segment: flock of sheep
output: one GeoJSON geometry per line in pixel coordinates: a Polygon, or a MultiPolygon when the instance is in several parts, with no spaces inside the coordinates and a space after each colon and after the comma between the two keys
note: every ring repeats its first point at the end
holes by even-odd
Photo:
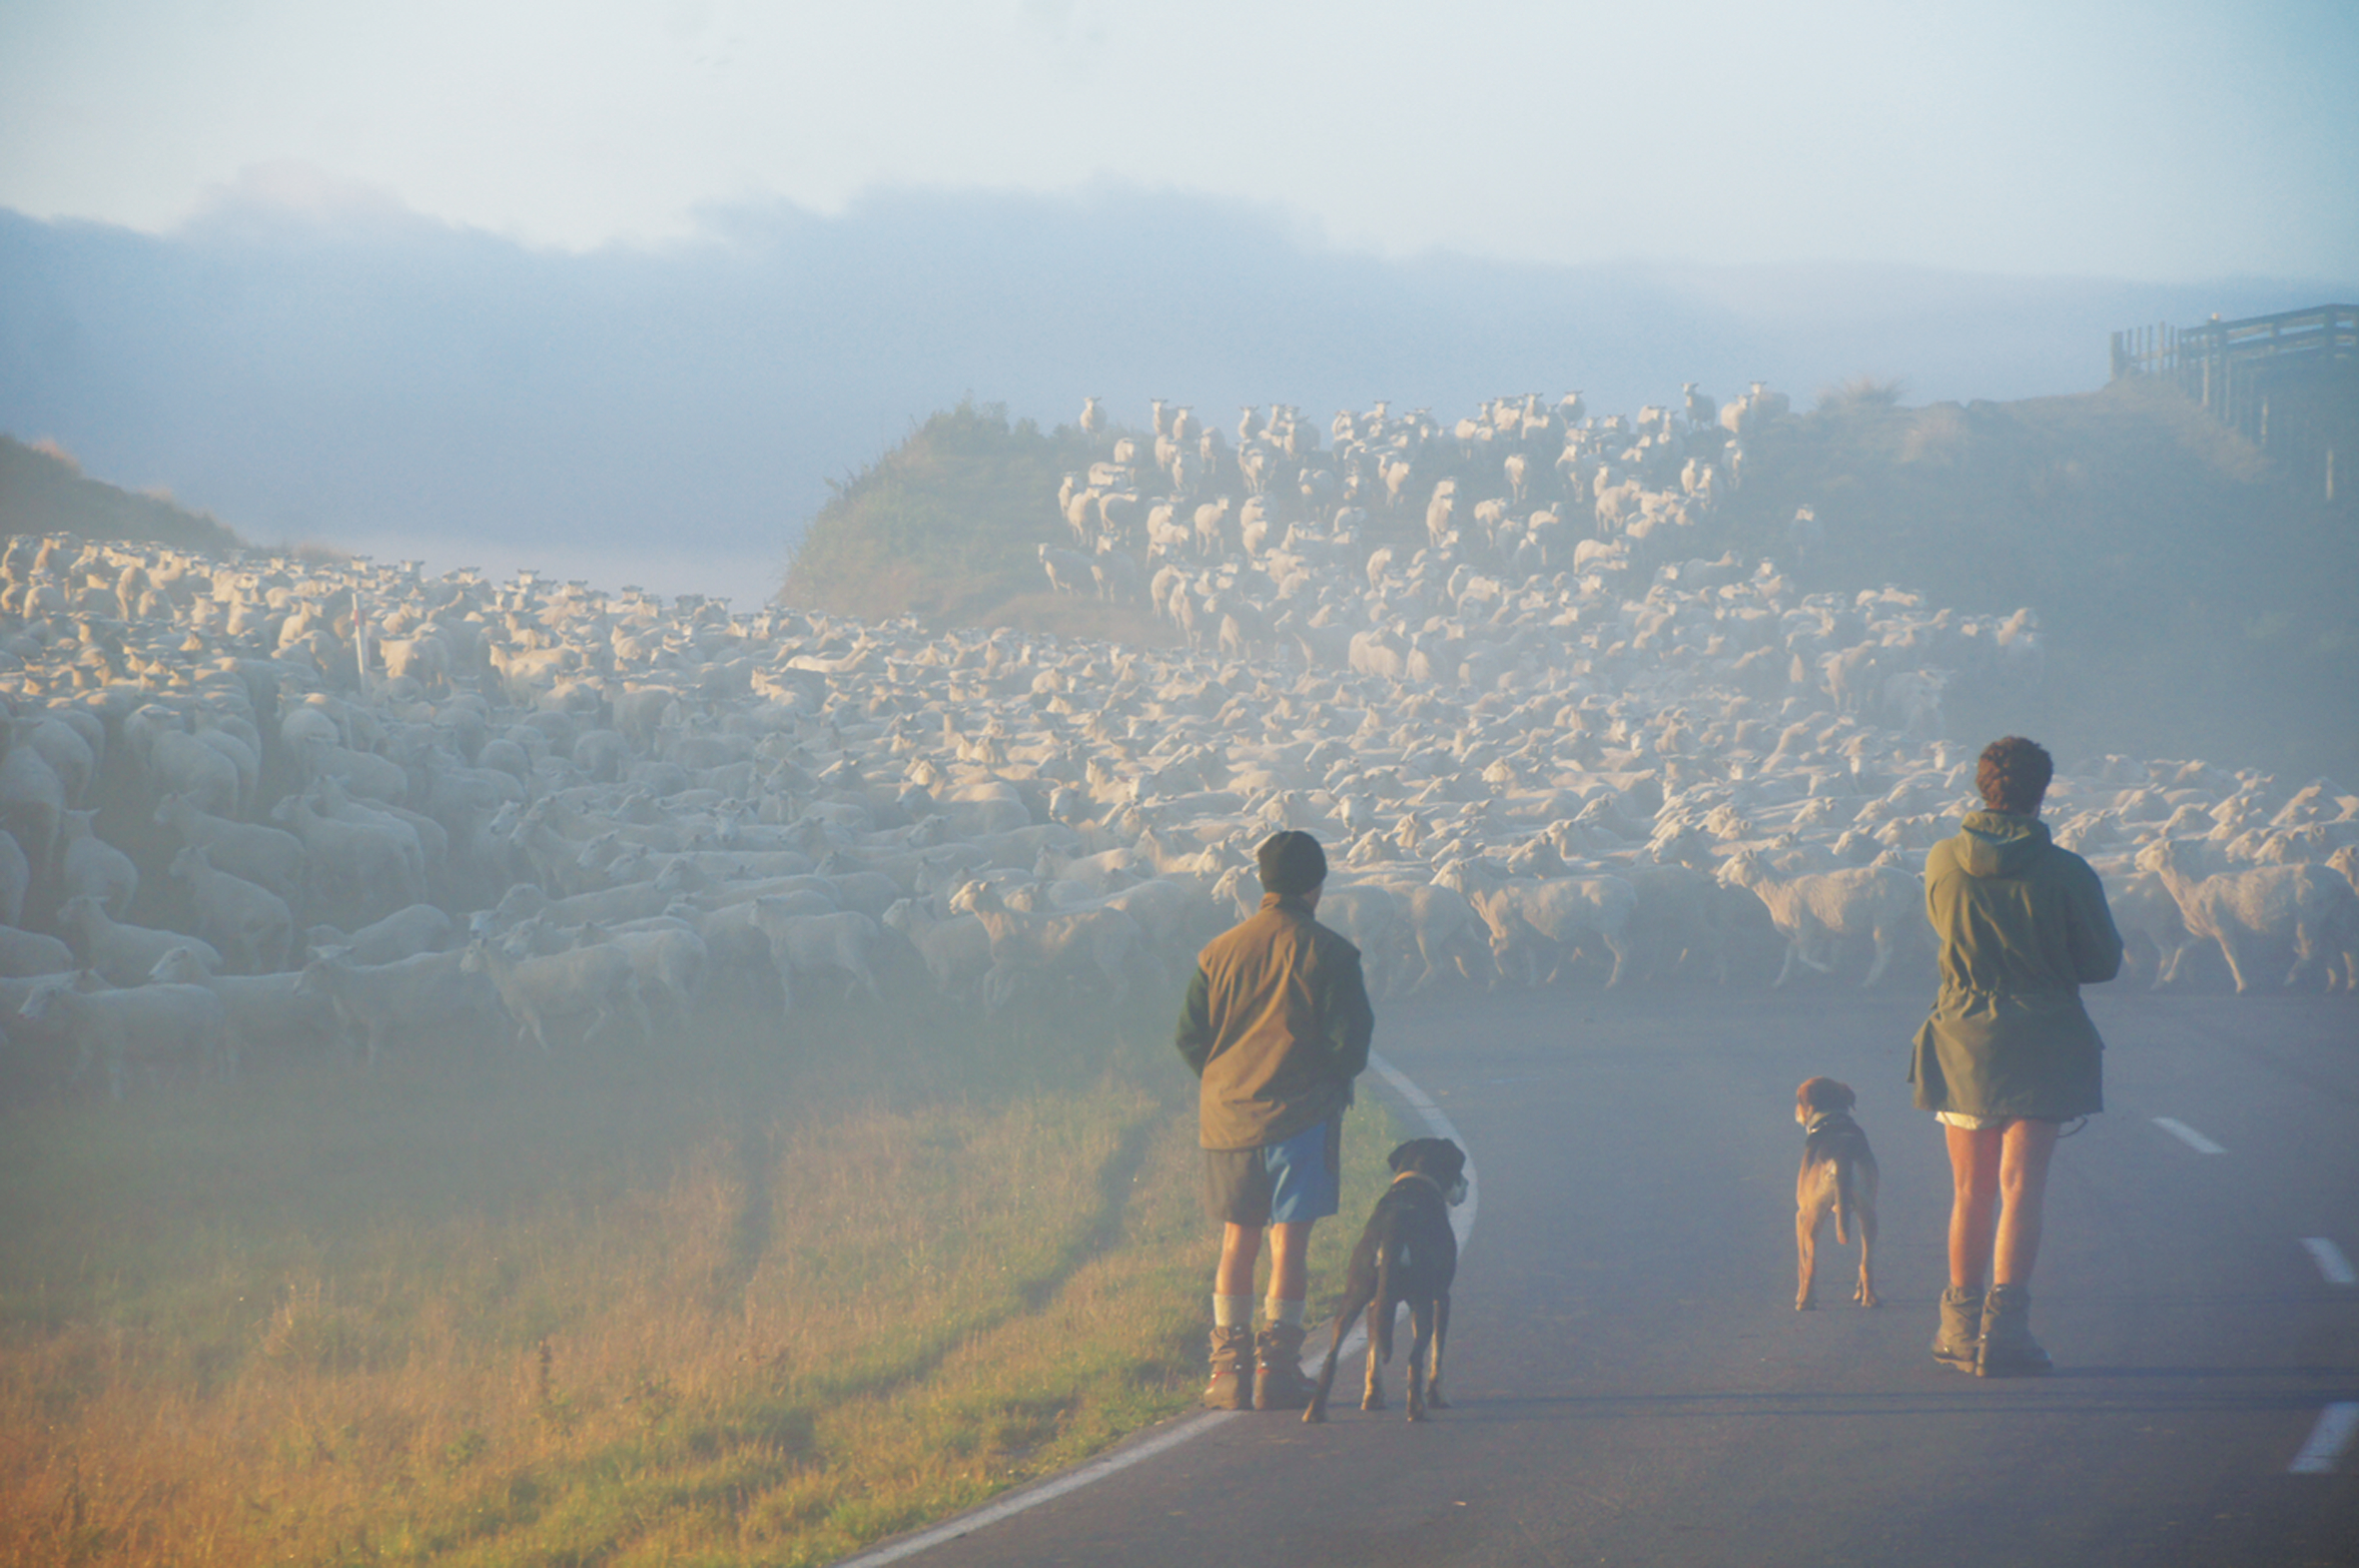
{"type": "MultiPolygon", "coordinates": [[[[1104,458],[1042,504],[1080,548],[1040,547],[1053,586],[1149,600],[1184,646],[1119,646],[1007,630],[939,630],[570,583],[254,553],[220,562],[162,548],[16,536],[0,556],[0,962],[13,1085],[234,1073],[239,1056],[348,1046],[360,1059],[501,1015],[527,1050],[684,1024],[721,984],[776,1007],[787,1031],[814,992],[884,1009],[935,993],[997,1013],[1173,994],[1203,939],[1256,904],[1251,847],[1279,826],[1318,833],[1333,865],[1320,917],[1357,943],[1380,996],[1440,986],[1745,984],[1767,975],[1929,968],[1918,866],[1970,802],[1974,746],[1944,736],[1943,693],[2040,679],[2032,617],[1959,615],[1897,588],[1806,595],[1768,561],[1684,553],[1718,494],[1741,480],[1743,437],[1784,403],[1761,388],[1742,400],[1594,420],[1572,399],[1500,398],[1446,432],[1423,413],[1338,413],[1325,443],[1287,407],[1248,411],[1231,443],[1164,405],[1137,435],[1083,421],[1104,458]]],[[[2201,983],[2189,957],[2216,946],[2234,986],[2359,986],[2359,797],[2203,763],[2102,757],[2062,768],[2047,802],[2057,840],[2095,862],[2150,985],[2201,983]]],[[[1780,550],[1809,548],[1807,512],[1780,550]]]]}

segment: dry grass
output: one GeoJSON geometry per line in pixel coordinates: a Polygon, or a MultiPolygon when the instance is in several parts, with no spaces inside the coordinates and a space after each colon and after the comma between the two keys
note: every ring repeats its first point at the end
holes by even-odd
{"type": "MultiPolygon", "coordinates": [[[[366,1079],[341,1062],[292,1063],[234,1086],[11,1112],[0,1141],[0,1563],[819,1563],[1073,1461],[1193,1400],[1212,1243],[1194,1204],[1190,1084],[1149,1019],[940,1044],[930,1031],[867,1030],[817,1015],[792,1047],[751,1017],[669,1046],[671,1058],[577,1052],[550,1065],[445,1044],[366,1079]]],[[[1377,1188],[1387,1137],[1380,1113],[1363,1106],[1348,1146],[1347,1208],[1377,1188]]],[[[1334,1284],[1349,1227],[1327,1225],[1315,1263],[1321,1292],[1334,1284]]]]}

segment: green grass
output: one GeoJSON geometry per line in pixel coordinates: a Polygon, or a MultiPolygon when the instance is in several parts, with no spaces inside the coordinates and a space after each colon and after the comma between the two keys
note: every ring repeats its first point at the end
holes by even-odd
{"type": "MultiPolygon", "coordinates": [[[[0,1135],[0,1563],[815,1563],[972,1505],[1192,1405],[1200,1382],[1214,1232],[1196,1210],[1191,1086],[1154,1018],[1067,1018],[1054,1028],[881,1027],[815,1009],[783,1045],[768,1020],[735,1014],[652,1055],[575,1049],[551,1064],[457,1040],[425,1046],[368,1078],[341,1061],[279,1062],[237,1084],[16,1109],[0,1135]]],[[[1373,1201],[1392,1131],[1367,1096],[1347,1135],[1346,1212],[1373,1201]]],[[[1323,1225],[1313,1255],[1314,1306],[1331,1302],[1351,1227],[1323,1225]]]]}

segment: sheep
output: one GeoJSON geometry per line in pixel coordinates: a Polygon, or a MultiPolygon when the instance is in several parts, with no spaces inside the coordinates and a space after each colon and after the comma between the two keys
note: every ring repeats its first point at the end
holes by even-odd
{"type": "Polygon", "coordinates": [[[1013,911],[989,883],[969,880],[950,899],[950,912],[976,916],[988,931],[992,964],[984,985],[987,1014],[998,1014],[1011,999],[1026,977],[1053,979],[1090,978],[1106,983],[1117,1007],[1129,997],[1129,968],[1143,950],[1144,938],[1136,921],[1118,909],[1102,908],[1069,915],[1044,916],[1013,911]]]}
{"type": "Polygon", "coordinates": [[[121,1101],[132,1068],[142,1065],[165,1069],[184,1064],[219,1075],[225,1082],[235,1077],[237,1063],[222,1002],[205,986],[180,984],[141,985],[131,989],[102,990],[99,976],[87,970],[78,975],[54,975],[35,984],[18,1016],[36,1026],[60,1020],[75,1047],[77,1079],[95,1062],[106,1067],[111,1100],[121,1101]]]}
{"type": "Polygon", "coordinates": [[[413,833],[405,839],[376,825],[342,820],[320,813],[306,795],[291,795],[274,810],[303,843],[311,897],[336,907],[366,913],[422,901],[426,895],[420,854],[413,833]]]}
{"type": "Polygon", "coordinates": [[[1076,596],[1092,594],[1096,591],[1092,557],[1073,550],[1059,548],[1043,543],[1038,548],[1038,555],[1053,592],[1076,596]]]}
{"type": "Polygon", "coordinates": [[[78,965],[69,947],[54,937],[18,929],[12,926],[0,926],[0,977],[29,977],[74,971],[78,965]]]}
{"type": "Polygon", "coordinates": [[[184,845],[170,864],[170,875],[191,885],[199,930],[220,951],[231,957],[238,972],[250,974],[270,973],[286,968],[294,937],[293,917],[285,902],[267,890],[212,867],[204,848],[184,845]]]}
{"type": "Polygon", "coordinates": [[[304,934],[305,947],[314,952],[342,949],[355,965],[374,966],[389,964],[420,954],[440,952],[447,948],[455,931],[454,922],[441,910],[429,904],[412,904],[349,934],[329,925],[314,925],[304,934]]]}
{"type": "Polygon", "coordinates": [[[221,955],[211,944],[177,933],[112,922],[96,899],[84,895],[70,900],[59,910],[59,924],[83,964],[115,986],[138,987],[170,948],[185,945],[211,973],[224,968],[221,955]]]}
{"type": "Polygon", "coordinates": [[[1881,867],[1856,868],[1778,880],[1752,850],[1746,850],[1729,859],[1719,874],[1724,886],[1745,888],[1760,898],[1789,947],[1773,988],[1784,986],[1798,962],[1822,973],[1832,973],[1832,954],[1822,959],[1821,950],[1837,938],[1867,936],[1874,941],[1874,956],[1862,989],[1875,987],[1900,947],[1927,929],[1922,883],[1907,873],[1881,867]]]}
{"type": "Polygon", "coordinates": [[[1632,951],[1628,930],[1638,901],[1635,889],[1620,877],[1604,876],[1538,880],[1506,879],[1486,885],[1462,859],[1446,865],[1434,880],[1463,896],[1488,927],[1493,958],[1504,975],[1509,954],[1523,952],[1526,984],[1537,984],[1540,979],[1530,937],[1537,937],[1562,950],[1567,958],[1575,950],[1602,944],[1612,956],[1606,987],[1618,986],[1632,951]]]}
{"type": "Polygon", "coordinates": [[[641,995],[664,1007],[682,1027],[693,1014],[707,982],[711,966],[710,950],[694,928],[684,920],[661,917],[639,929],[608,929],[592,922],[580,928],[575,939],[580,948],[606,942],[628,955],[637,976],[641,995]]]}
{"type": "Polygon", "coordinates": [[[653,1031],[630,958],[621,948],[605,943],[544,957],[515,957],[500,946],[478,937],[461,952],[460,972],[482,975],[492,983],[507,1014],[516,1024],[516,1044],[533,1041],[544,1056],[552,1053],[546,1034],[546,1021],[593,1013],[582,1043],[601,1038],[626,1017],[637,1027],[641,1039],[652,1043],[653,1031]]]}
{"type": "Polygon", "coordinates": [[[263,887],[292,905],[301,897],[305,882],[306,853],[303,842],[292,833],[265,825],[234,822],[205,814],[174,793],[162,796],[152,817],[156,826],[170,829],[183,844],[203,847],[217,868],[263,887]]]}
{"type": "Polygon", "coordinates": [[[2107,896],[2112,918],[2127,947],[2133,947],[2141,937],[2153,951],[2153,970],[2148,987],[2159,991],[2175,979],[2180,963],[2196,939],[2189,934],[2176,901],[2160,877],[2152,871],[2137,871],[2107,896]]]}
{"type": "Polygon", "coordinates": [[[327,1001],[352,1047],[366,1068],[373,1067],[383,1047],[396,1035],[441,1029],[482,1016],[497,998],[478,974],[464,969],[462,951],[420,954],[382,965],[359,965],[347,952],[331,950],[314,957],[297,978],[297,994],[327,1001]]]}
{"type": "Polygon", "coordinates": [[[937,990],[946,996],[959,996],[981,981],[991,966],[990,934],[978,917],[966,914],[937,918],[927,901],[904,897],[886,910],[880,924],[904,937],[917,952],[937,990]]]}
{"type": "Polygon", "coordinates": [[[865,990],[873,1001],[882,1001],[870,960],[880,929],[876,921],[860,911],[840,910],[829,913],[793,913],[786,905],[766,898],[755,902],[752,920],[769,940],[772,960],[786,1010],[792,1012],[795,993],[794,978],[832,972],[844,977],[847,1002],[859,990],[865,990]]]}
{"type": "Polygon", "coordinates": [[[25,900],[31,884],[31,866],[14,836],[6,831],[0,831],[0,925],[14,926],[22,923],[25,900]]]}
{"type": "Polygon", "coordinates": [[[2185,854],[2176,840],[2160,836],[2139,851],[2134,862],[2138,870],[2155,872],[2176,903],[2190,937],[2215,941],[2227,963],[2238,995],[2255,988],[2250,966],[2265,952],[2291,948],[2295,959],[2283,983],[2292,986],[2309,967],[2324,965],[2333,988],[2346,928],[2359,917],[2353,907],[2359,896],[2342,876],[2331,868],[2305,864],[2267,866],[2195,879],[2189,875],[2185,854]]]}
{"type": "Polygon", "coordinates": [[[62,814],[62,850],[60,855],[59,892],[61,898],[88,895],[98,899],[113,914],[126,913],[139,884],[139,872],[129,856],[95,835],[91,826],[96,812],[69,810],[62,814]]]}
{"type": "Polygon", "coordinates": [[[208,973],[193,951],[184,945],[170,949],[150,973],[149,984],[203,985],[223,1003],[228,1031],[242,1059],[259,1049],[276,1051],[324,1042],[336,1028],[337,1015],[327,1000],[300,990],[301,975],[293,973],[251,976],[216,976],[208,973]]]}

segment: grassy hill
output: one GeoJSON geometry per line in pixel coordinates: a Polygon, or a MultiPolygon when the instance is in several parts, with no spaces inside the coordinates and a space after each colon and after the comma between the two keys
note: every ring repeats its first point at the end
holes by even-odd
{"type": "Polygon", "coordinates": [[[794,548],[779,599],[793,605],[877,618],[912,612],[930,624],[1003,625],[1124,640],[1156,640],[1159,634],[1142,613],[1048,595],[1036,548],[1043,542],[1072,543],[1056,516],[1056,494],[1065,472],[1088,468],[1092,450],[1080,431],[1066,425],[1045,433],[1031,419],[1010,423],[1004,405],[968,401],[934,414],[864,471],[840,484],[794,548]]]}
{"type": "Polygon", "coordinates": [[[235,532],[208,514],[194,513],[165,498],[135,493],[83,476],[73,459],[46,443],[34,445],[0,434],[0,533],[65,533],[80,537],[123,539],[205,550],[230,550],[242,544],[235,532]]]}
{"type": "MultiPolygon", "coordinates": [[[[1903,405],[1894,388],[1860,383],[1748,438],[1743,478],[1693,540],[1700,554],[1730,547],[1775,558],[1812,590],[1854,590],[1897,582],[1969,613],[2035,609],[2049,654],[2044,685],[2002,710],[1954,701],[1950,727],[1964,739],[2015,729],[2042,737],[2072,758],[2098,751],[2212,758],[2359,783],[2359,517],[2292,489],[2264,455],[2167,388],[2126,381],[2092,393],[2005,403],[1903,405]],[[1797,560],[1788,525],[1801,504],[1814,507],[1825,539],[1797,560]]],[[[1053,500],[1062,473],[1086,466],[1093,452],[1077,430],[1009,422],[1003,408],[969,402],[934,416],[836,493],[805,534],[780,595],[790,603],[872,615],[914,612],[929,623],[992,624],[1131,638],[1160,635],[1138,615],[1043,594],[1036,545],[1067,542],[1053,500]]],[[[1465,465],[1461,495],[1496,489],[1496,457],[1465,465]]],[[[1421,486],[1453,470],[1448,454],[1421,462],[1421,486]]]]}

